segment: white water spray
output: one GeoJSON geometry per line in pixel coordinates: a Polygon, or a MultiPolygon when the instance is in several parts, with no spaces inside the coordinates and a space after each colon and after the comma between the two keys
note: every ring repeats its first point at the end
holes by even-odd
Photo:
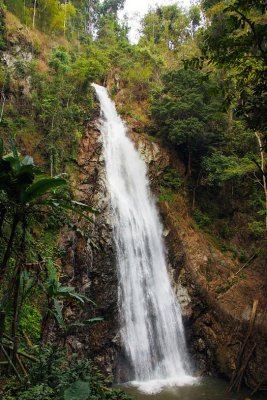
{"type": "Polygon", "coordinates": [[[110,100],[106,88],[93,84],[101,105],[101,130],[104,142],[104,154],[108,187],[111,198],[111,204],[114,214],[114,233],[117,255],[119,283],[119,299],[122,343],[133,370],[132,376],[135,383],[143,390],[149,392],[159,391],[162,386],[190,384],[194,379],[190,375],[181,315],[180,309],[170,284],[169,277],[167,272],[162,237],[162,227],[160,223],[155,204],[150,192],[145,163],[141,159],[132,142],[126,135],[127,129],[116,111],[114,103],[110,100]]]}

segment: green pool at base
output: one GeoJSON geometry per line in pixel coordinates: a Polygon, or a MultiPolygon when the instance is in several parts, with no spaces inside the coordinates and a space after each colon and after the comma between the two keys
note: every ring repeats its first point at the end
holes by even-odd
{"type": "Polygon", "coordinates": [[[159,393],[153,394],[146,394],[141,392],[135,387],[128,385],[121,385],[120,388],[129,394],[133,395],[136,400],[245,400],[249,399],[254,400],[267,400],[267,392],[256,395],[252,397],[250,395],[250,391],[244,389],[238,394],[228,392],[228,383],[223,380],[215,378],[208,377],[206,378],[202,378],[198,384],[189,386],[166,388],[159,393]]]}

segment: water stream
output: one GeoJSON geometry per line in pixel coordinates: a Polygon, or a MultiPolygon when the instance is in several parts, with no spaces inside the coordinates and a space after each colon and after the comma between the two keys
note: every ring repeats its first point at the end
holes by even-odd
{"type": "Polygon", "coordinates": [[[165,252],[162,237],[162,228],[154,200],[149,188],[146,166],[127,134],[127,128],[116,111],[115,105],[110,99],[106,89],[98,85],[94,85],[101,108],[100,127],[104,142],[104,153],[107,181],[114,218],[113,228],[116,246],[119,282],[119,300],[122,344],[131,369],[128,379],[135,385],[144,392],[151,393],[159,392],[165,386],[181,386],[194,383],[195,379],[191,375],[190,365],[187,353],[180,308],[171,287],[165,260],[165,252]]]}

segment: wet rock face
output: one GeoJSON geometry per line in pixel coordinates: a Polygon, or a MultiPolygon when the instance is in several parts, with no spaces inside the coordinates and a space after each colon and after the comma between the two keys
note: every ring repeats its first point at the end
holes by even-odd
{"type": "Polygon", "coordinates": [[[146,138],[145,136],[134,132],[129,130],[129,136],[134,143],[137,150],[142,158],[146,164],[148,169],[148,175],[151,189],[157,191],[159,186],[159,180],[164,171],[170,164],[170,156],[167,150],[159,147],[159,145],[146,138]]]}
{"type": "Polygon", "coordinates": [[[67,346],[77,353],[91,358],[105,371],[111,373],[119,344],[118,335],[117,283],[116,262],[112,230],[112,214],[110,208],[109,196],[106,186],[105,169],[103,155],[103,144],[101,134],[97,127],[97,119],[87,127],[87,131],[80,144],[78,159],[78,175],[73,183],[76,199],[85,203],[96,209],[98,213],[92,216],[94,223],[90,223],[83,221],[75,221],[81,231],[86,232],[83,238],[78,232],[68,232],[65,236],[63,245],[66,249],[66,256],[62,268],[67,276],[68,283],[76,287],[78,291],[84,293],[95,302],[95,306],[89,303],[81,311],[71,306],[64,308],[65,317],[71,322],[80,320],[85,321],[95,317],[102,317],[103,321],[80,328],[69,335],[66,342],[67,346]]]}

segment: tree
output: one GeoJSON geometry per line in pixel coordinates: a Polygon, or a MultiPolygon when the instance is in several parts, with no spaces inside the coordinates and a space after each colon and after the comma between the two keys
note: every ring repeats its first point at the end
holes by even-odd
{"type": "Polygon", "coordinates": [[[219,67],[230,69],[230,74],[235,80],[236,84],[235,95],[237,94],[239,98],[239,102],[237,110],[246,120],[249,128],[263,132],[267,132],[267,121],[265,112],[267,105],[267,51],[266,44],[267,40],[266,23],[266,14],[267,6],[265,1],[245,0],[232,0],[228,5],[222,2],[218,3],[207,11],[207,15],[210,21],[209,26],[202,31],[202,39],[200,43],[204,55],[219,67]]]}
{"type": "Polygon", "coordinates": [[[267,100],[267,49],[266,45],[267,41],[266,18],[267,5],[265,1],[245,0],[233,0],[226,4],[222,2],[217,3],[209,8],[210,4],[204,4],[211,24],[202,32],[203,37],[201,43],[203,54],[219,67],[228,69],[229,73],[229,78],[235,83],[234,91],[227,93],[228,100],[234,104],[236,115],[244,118],[248,127],[254,131],[261,159],[261,164],[257,164],[262,177],[262,183],[265,199],[265,220],[267,229],[267,194],[266,171],[266,162],[267,120],[266,116],[267,100]]]}
{"type": "Polygon", "coordinates": [[[200,25],[201,17],[201,12],[199,7],[194,5],[189,9],[189,16],[191,24],[191,33],[194,38],[196,31],[196,30],[199,25],[200,25]]]}
{"type": "Polygon", "coordinates": [[[210,151],[215,144],[217,145],[222,141],[226,125],[226,119],[222,107],[222,95],[217,84],[213,79],[208,77],[202,72],[188,69],[184,70],[173,71],[165,75],[163,79],[164,85],[162,90],[158,93],[154,94],[151,111],[156,124],[157,131],[170,142],[176,145],[185,156],[187,163],[187,176],[191,175],[193,164],[198,170],[201,158],[210,151]]]}
{"type": "Polygon", "coordinates": [[[167,6],[162,6],[148,12],[145,16],[142,22],[142,26],[141,30],[142,34],[140,43],[159,45],[170,50],[177,50],[181,44],[185,42],[188,36],[188,31],[189,19],[187,15],[183,13],[182,9],[175,5],[171,5],[167,6]]]}
{"type": "Polygon", "coordinates": [[[122,9],[123,9],[125,1],[126,0],[104,0],[100,5],[99,9],[100,15],[104,15],[113,14],[116,16],[118,11],[122,9]]]}

